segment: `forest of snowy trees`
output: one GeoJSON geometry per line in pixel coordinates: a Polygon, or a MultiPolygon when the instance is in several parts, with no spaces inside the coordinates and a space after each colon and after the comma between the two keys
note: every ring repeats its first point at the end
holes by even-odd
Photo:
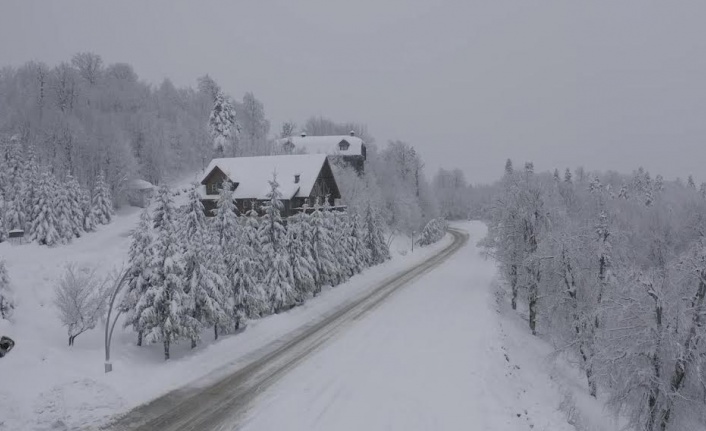
{"type": "MultiPolygon", "coordinates": [[[[121,306],[126,324],[137,332],[137,342],[162,342],[168,358],[171,343],[187,338],[195,347],[205,327],[213,328],[214,335],[237,330],[245,320],[285,310],[320,292],[323,286],[340,284],[365,268],[388,260],[390,235],[419,233],[428,225],[419,244],[428,244],[441,238],[447,223],[436,217],[465,218],[469,209],[465,198],[470,188],[460,171],[441,171],[431,183],[427,180],[421,155],[408,142],[392,141],[379,148],[365,125],[351,122],[338,123],[323,117],[311,117],[300,127],[291,122],[284,123],[278,136],[272,136],[263,103],[248,91],[240,101],[232,98],[208,75],[198,78],[196,88],[176,88],[168,79],[156,86],[141,81],[129,63],[104,64],[100,55],[82,52],[55,67],[36,62],[0,69],[0,243],[13,231],[24,230],[24,241],[47,246],[61,246],[114,220],[115,208],[125,204],[129,182],[141,178],[161,187],[132,233],[127,292],[121,306]],[[347,134],[352,130],[367,143],[366,171],[359,173],[344,164],[332,165],[348,211],[341,214],[323,206],[282,221],[276,179],[263,214],[236,215],[234,203],[226,190],[220,198],[216,217],[206,219],[196,188],[189,192],[187,205],[178,207],[167,185],[202,171],[211,158],[276,154],[274,139],[302,132],[312,135],[347,134]]],[[[94,327],[104,311],[105,294],[93,292],[92,285],[105,285],[88,269],[71,264],[56,285],[55,302],[72,344],[79,334],[94,327]],[[76,303],[92,304],[91,319],[76,303]]],[[[6,319],[15,307],[5,264],[0,259],[0,311],[6,319]]]]}
{"type": "MultiPolygon", "coordinates": [[[[58,244],[70,240],[69,229],[76,236],[93,229],[95,224],[109,221],[112,210],[108,202],[118,207],[125,203],[128,183],[133,179],[143,179],[157,185],[177,179],[204,168],[212,157],[269,155],[276,153],[273,139],[302,132],[312,135],[347,134],[352,130],[367,143],[368,151],[365,173],[361,176],[345,166],[333,166],[344,198],[351,212],[361,216],[368,204],[378,207],[389,229],[409,234],[420,231],[429,220],[440,215],[450,219],[467,218],[470,209],[465,198],[470,188],[460,171],[439,171],[432,182],[427,181],[422,158],[411,144],[394,140],[379,148],[365,125],[351,122],[338,123],[323,117],[311,117],[300,127],[291,122],[284,123],[278,136],[272,136],[263,103],[248,91],[241,100],[232,99],[208,74],[198,79],[196,88],[176,88],[167,78],[158,87],[142,82],[129,63],[104,64],[101,57],[92,53],[78,53],[69,61],[53,66],[32,61],[16,68],[0,68],[0,173],[0,194],[1,242],[9,229],[22,228],[41,244],[58,244]],[[64,184],[53,195],[55,200],[78,199],[85,223],[79,224],[79,205],[55,203],[56,211],[34,211],[33,200],[59,184],[64,184]],[[100,195],[101,215],[86,218],[93,199],[100,195]],[[33,229],[32,221],[41,218],[33,229]]],[[[48,207],[55,202],[45,199],[48,207]]]]}
{"type": "Polygon", "coordinates": [[[643,431],[695,429],[695,423],[706,424],[706,183],[698,189],[693,179],[669,182],[640,168],[630,176],[587,173],[583,170],[536,174],[531,162],[516,170],[508,159],[505,173],[489,211],[489,234],[485,241],[491,253],[499,262],[501,274],[507,286],[512,308],[526,312],[532,333],[550,337],[558,349],[577,361],[586,376],[586,390],[593,396],[605,394],[610,406],[628,417],[635,429],[643,431]]]}
{"type": "Polygon", "coordinates": [[[132,327],[137,334],[137,343],[162,342],[165,359],[169,359],[170,345],[181,340],[189,340],[194,348],[206,328],[213,328],[213,336],[238,330],[245,321],[286,310],[321,292],[322,287],[341,284],[367,267],[384,262],[390,257],[379,209],[368,205],[363,216],[333,211],[325,205],[289,218],[285,223],[280,216],[281,197],[275,175],[270,183],[271,188],[261,216],[252,211],[244,215],[237,215],[230,187],[222,187],[215,217],[206,218],[196,186],[189,191],[187,204],[179,207],[174,203],[173,194],[167,186],[160,187],[152,210],[145,209],[133,234],[129,255],[127,289],[121,307],[126,314],[125,325],[132,327]]]}

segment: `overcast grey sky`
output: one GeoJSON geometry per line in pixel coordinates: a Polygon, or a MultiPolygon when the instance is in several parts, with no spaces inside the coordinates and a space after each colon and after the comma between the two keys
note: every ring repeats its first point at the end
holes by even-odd
{"type": "Polygon", "coordinates": [[[518,163],[532,159],[538,169],[583,165],[591,169],[614,169],[628,172],[639,165],[669,177],[693,175],[700,181],[706,181],[706,4],[701,0],[672,2],[643,0],[542,1],[458,0],[436,1],[407,0],[305,1],[270,0],[248,1],[3,1],[0,5],[0,65],[18,65],[31,59],[55,64],[82,50],[101,54],[106,62],[130,62],[143,79],[157,83],[167,76],[178,85],[195,85],[196,77],[208,73],[237,99],[250,90],[262,101],[275,131],[284,119],[302,123],[310,115],[324,115],[338,121],[366,122],[379,143],[392,139],[406,140],[422,151],[431,174],[440,166],[462,168],[471,181],[489,181],[498,177],[508,156],[518,163]]]}

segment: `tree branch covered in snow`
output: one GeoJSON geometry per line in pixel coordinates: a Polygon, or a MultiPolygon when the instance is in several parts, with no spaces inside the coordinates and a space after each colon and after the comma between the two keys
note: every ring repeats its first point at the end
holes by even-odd
{"type": "Polygon", "coordinates": [[[54,302],[59,312],[62,324],[68,328],[68,345],[72,346],[76,338],[86,331],[93,329],[106,312],[108,293],[106,280],[100,280],[93,269],[79,267],[74,264],[69,264],[55,289],[55,297],[54,302]]]}

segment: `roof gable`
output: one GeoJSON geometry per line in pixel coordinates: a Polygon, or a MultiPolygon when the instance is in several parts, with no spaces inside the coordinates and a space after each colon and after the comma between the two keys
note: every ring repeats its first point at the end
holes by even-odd
{"type": "Polygon", "coordinates": [[[282,198],[288,200],[294,197],[305,197],[309,196],[320,173],[327,162],[326,155],[320,154],[305,154],[301,155],[291,155],[229,158],[212,159],[200,183],[205,185],[215,173],[222,172],[232,183],[240,183],[233,193],[234,199],[254,199],[265,200],[270,190],[269,182],[276,173],[282,198]],[[295,183],[295,178],[298,174],[299,181],[295,183]]]}
{"type": "Polygon", "coordinates": [[[364,156],[364,141],[359,137],[347,135],[332,135],[330,136],[295,136],[278,139],[277,144],[283,148],[292,144],[294,148],[302,150],[310,154],[322,154],[352,156],[364,156]],[[340,146],[342,142],[349,143],[347,147],[343,148],[340,146]]]}

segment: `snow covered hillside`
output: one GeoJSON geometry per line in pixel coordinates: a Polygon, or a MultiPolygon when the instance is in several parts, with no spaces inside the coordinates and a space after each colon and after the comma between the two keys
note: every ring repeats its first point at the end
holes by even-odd
{"type": "Polygon", "coordinates": [[[496,298],[494,281],[496,274],[495,265],[482,257],[474,244],[485,235],[486,227],[479,223],[463,224],[472,236],[468,245],[443,265],[393,295],[383,304],[340,335],[267,390],[256,403],[241,429],[252,431],[279,429],[310,431],[315,430],[536,430],[559,431],[580,430],[611,431],[619,428],[604,414],[600,403],[583,395],[585,391],[577,382],[580,376],[562,363],[549,360],[552,348],[538,338],[529,336],[522,320],[507,312],[496,298]]]}
{"type": "Polygon", "coordinates": [[[174,347],[171,362],[164,363],[160,345],[135,347],[135,334],[118,323],[113,343],[113,360],[115,371],[104,375],[103,325],[82,335],[71,349],[67,345],[66,328],[62,327],[53,301],[54,287],[68,262],[95,266],[99,274],[106,274],[121,267],[127,258],[131,230],[136,226],[140,214],[138,209],[130,208],[119,212],[112,223],[65,246],[51,248],[30,244],[15,246],[5,243],[0,244],[0,256],[6,260],[17,304],[12,323],[0,319],[0,334],[10,336],[18,345],[0,364],[0,430],[96,428],[115,414],[125,411],[169,391],[194,381],[209,381],[246,362],[251,354],[269,343],[276,342],[297,328],[322,318],[336,308],[362,294],[385,278],[420,261],[447,245],[449,240],[409,253],[411,243],[408,238],[397,237],[391,247],[393,260],[370,269],[333,289],[326,290],[318,297],[290,311],[253,322],[241,334],[222,337],[217,343],[205,342],[192,352],[187,341],[174,347]]]}

